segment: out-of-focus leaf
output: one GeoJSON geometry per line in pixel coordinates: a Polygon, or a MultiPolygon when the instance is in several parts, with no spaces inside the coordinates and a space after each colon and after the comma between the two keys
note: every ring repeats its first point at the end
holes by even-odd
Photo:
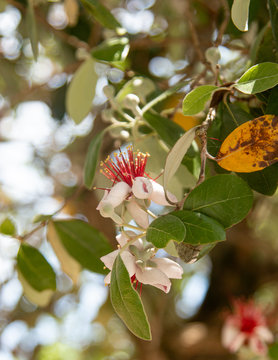
{"type": "Polygon", "coordinates": [[[231,11],[231,17],[234,24],[239,30],[243,31],[247,31],[248,29],[248,24],[249,10],[250,0],[234,0],[231,11]]]}
{"type": "Polygon", "coordinates": [[[234,86],[238,90],[246,94],[254,94],[262,92],[271,88],[278,84],[278,64],[270,62],[266,62],[255,65],[245,72],[234,86]]]}
{"type": "Polygon", "coordinates": [[[269,347],[268,354],[271,360],[277,360],[278,358],[278,344],[277,342],[273,344],[269,347]]]}
{"type": "Polygon", "coordinates": [[[204,85],[196,88],[190,92],[186,95],[183,101],[183,114],[186,115],[193,115],[198,113],[204,110],[206,103],[210,100],[212,96],[214,91],[218,89],[222,89],[216,86],[210,85],[204,85]]]}
{"type": "Polygon", "coordinates": [[[71,81],[66,94],[66,110],[69,115],[77,124],[81,122],[88,114],[91,108],[92,104],[95,94],[95,89],[98,77],[95,71],[95,63],[92,57],[89,57],[78,69],[74,75],[71,81]]]}
{"type": "Polygon", "coordinates": [[[78,283],[79,276],[80,270],[81,272],[81,267],[80,263],[75,260],[68,252],[65,248],[59,236],[58,235],[54,225],[52,221],[48,224],[47,231],[47,238],[51,245],[55,253],[61,264],[61,267],[64,272],[71,278],[74,284],[78,283]]]}
{"type": "Polygon", "coordinates": [[[170,240],[173,240],[181,243],[184,239],[186,234],[186,228],[183,223],[180,219],[170,214],[164,216],[160,216],[151,223],[147,230],[146,239],[158,248],[163,248],[167,245],[170,240]]]}
{"type": "Polygon", "coordinates": [[[205,215],[195,212],[184,210],[180,211],[175,211],[170,214],[179,218],[186,227],[186,235],[183,241],[185,243],[196,245],[206,244],[213,243],[225,240],[226,236],[225,231],[223,227],[220,223],[213,219],[205,215]]]}
{"type": "Polygon", "coordinates": [[[127,270],[122,260],[120,255],[118,255],[114,262],[111,277],[111,283],[110,292],[111,302],[116,312],[131,332],[136,336],[144,340],[151,340],[152,338],[149,323],[140,297],[133,287],[127,270]]]}
{"type": "Polygon", "coordinates": [[[278,51],[278,4],[277,0],[268,0],[268,7],[270,15],[273,36],[275,40],[276,48],[278,51]]]}
{"type": "Polygon", "coordinates": [[[33,220],[33,223],[37,223],[49,220],[51,219],[53,215],[51,215],[39,214],[35,216],[33,220]]]}
{"type": "Polygon", "coordinates": [[[137,95],[142,103],[145,103],[146,99],[146,97],[154,91],[155,91],[155,85],[153,81],[148,78],[144,77],[137,76],[125,83],[125,84],[117,94],[116,99],[118,103],[122,103],[127,95],[129,94],[133,94],[137,95]]]}
{"type": "Polygon", "coordinates": [[[270,115],[265,115],[245,123],[235,129],[224,141],[217,156],[218,165],[229,171],[244,172],[251,172],[259,170],[271,165],[278,161],[278,153],[277,149],[278,137],[278,116],[270,115]]]}
{"type": "Polygon", "coordinates": [[[98,0],[81,0],[84,5],[97,21],[102,25],[107,28],[112,29],[121,28],[121,26],[119,23],[112,14],[110,10],[109,10],[98,0]]]}
{"type": "Polygon", "coordinates": [[[64,6],[65,12],[67,16],[68,20],[68,26],[73,27],[77,24],[79,15],[79,4],[77,0],[64,0],[64,6]]]}
{"type": "Polygon", "coordinates": [[[245,182],[237,176],[229,174],[223,174],[221,175],[217,175],[207,179],[192,191],[187,198],[184,205],[184,209],[199,212],[215,219],[226,228],[228,228],[242,220],[248,213],[253,203],[253,195],[251,190],[245,182]]]}
{"type": "Polygon", "coordinates": [[[105,41],[101,44],[94,48],[91,53],[93,57],[97,60],[110,64],[121,69],[124,69],[125,61],[129,52],[130,47],[128,38],[122,37],[124,38],[113,38],[105,41]]]}
{"type": "Polygon", "coordinates": [[[26,15],[26,22],[32,50],[35,61],[37,61],[38,53],[38,37],[37,32],[36,21],[34,11],[34,4],[33,0],[28,0],[28,3],[26,15]]]}
{"type": "Polygon", "coordinates": [[[198,127],[196,126],[185,133],[176,143],[173,147],[168,154],[165,165],[165,168],[163,178],[163,184],[165,189],[169,188],[168,187],[169,182],[175,174],[181,163],[185,154],[186,154],[193,141],[195,137],[196,131],[198,127]]]}
{"type": "Polygon", "coordinates": [[[91,189],[93,184],[95,173],[98,162],[99,155],[100,149],[102,143],[104,132],[101,132],[93,138],[89,146],[89,148],[86,157],[84,169],[84,182],[85,186],[89,189],[91,189]]]}
{"type": "Polygon", "coordinates": [[[107,272],[103,268],[103,264],[100,259],[100,257],[112,251],[112,249],[105,236],[99,231],[87,223],[83,221],[75,219],[69,220],[57,220],[53,221],[53,230],[55,230],[57,236],[68,253],[84,267],[94,272],[103,274],[107,272]]]}
{"type": "Polygon", "coordinates": [[[12,236],[16,234],[16,227],[14,223],[11,219],[7,217],[2,222],[0,226],[0,233],[7,235],[8,235],[12,236]]]}
{"type": "Polygon", "coordinates": [[[21,274],[31,287],[40,292],[47,289],[54,290],[56,289],[56,277],[55,273],[50,265],[42,254],[35,248],[25,243],[22,243],[18,252],[17,259],[17,267],[21,274]]]}

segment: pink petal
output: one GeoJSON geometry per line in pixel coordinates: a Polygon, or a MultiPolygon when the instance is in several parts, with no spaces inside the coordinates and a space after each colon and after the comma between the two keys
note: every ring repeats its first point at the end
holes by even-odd
{"type": "Polygon", "coordinates": [[[256,335],[264,341],[269,343],[274,341],[274,337],[271,331],[265,326],[259,326],[255,328],[255,331],[256,335]]]}
{"type": "MultiPolygon", "coordinates": [[[[166,199],[163,186],[162,186],[153,180],[150,180],[151,183],[153,187],[153,191],[150,196],[149,199],[156,203],[160,205],[167,206],[171,206],[166,199]]],[[[177,202],[177,198],[173,194],[168,191],[167,192],[168,199],[175,203],[177,202]]]]}
{"type": "Polygon", "coordinates": [[[138,281],[144,284],[148,284],[156,287],[162,290],[166,293],[168,293],[170,289],[171,285],[171,283],[167,276],[162,272],[158,269],[149,267],[142,270],[137,266],[135,275],[138,281]]]}
{"type": "Polygon", "coordinates": [[[131,192],[131,188],[127,183],[123,182],[118,182],[120,183],[115,184],[111,189],[105,200],[111,204],[114,208],[118,206],[126,199],[127,195],[131,192]]]}
{"type": "Polygon", "coordinates": [[[152,261],[157,264],[157,268],[161,271],[169,278],[181,279],[182,277],[183,272],[183,268],[178,264],[174,261],[167,258],[156,258],[152,259],[152,261]]]}
{"type": "Polygon", "coordinates": [[[249,340],[250,347],[252,351],[256,354],[261,355],[266,355],[267,353],[267,347],[264,342],[262,342],[260,338],[256,336],[252,336],[249,340]]]}
{"type": "Polygon", "coordinates": [[[106,255],[101,257],[100,259],[109,270],[112,270],[113,265],[116,258],[119,252],[119,250],[114,250],[116,251],[111,252],[106,255]]]}
{"type": "Polygon", "coordinates": [[[137,235],[132,231],[127,231],[123,232],[117,235],[116,238],[117,241],[122,248],[125,244],[126,246],[127,241],[131,238],[137,235]]]}
{"type": "Polygon", "coordinates": [[[231,351],[234,352],[238,350],[238,349],[241,345],[241,338],[240,333],[241,335],[239,328],[235,327],[232,325],[228,323],[225,323],[222,330],[222,342],[223,346],[227,348],[231,351]],[[239,343],[239,347],[238,345],[239,343]]]}
{"type": "Polygon", "coordinates": [[[110,284],[111,280],[111,270],[104,279],[104,281],[105,285],[106,285],[110,284]]]}
{"type": "Polygon", "coordinates": [[[148,227],[149,223],[149,220],[148,215],[137,203],[134,199],[132,199],[126,203],[126,207],[128,211],[136,223],[140,226],[144,228],[144,229],[148,227]]]}
{"type": "Polygon", "coordinates": [[[124,251],[121,253],[121,257],[128,272],[130,277],[131,277],[135,274],[136,270],[135,257],[128,251],[124,251]]]}
{"type": "Polygon", "coordinates": [[[153,190],[152,184],[151,184],[150,180],[144,177],[136,177],[133,182],[132,191],[135,197],[139,199],[148,199],[150,196],[153,190]]]}

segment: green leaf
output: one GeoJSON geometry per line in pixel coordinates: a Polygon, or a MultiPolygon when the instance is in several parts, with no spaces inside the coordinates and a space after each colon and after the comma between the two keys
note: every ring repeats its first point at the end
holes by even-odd
{"type": "Polygon", "coordinates": [[[225,240],[226,236],[225,230],[221,224],[215,220],[205,215],[198,213],[185,210],[180,211],[176,211],[171,213],[171,215],[178,217],[186,227],[186,235],[183,241],[185,243],[196,245],[207,244],[225,240]]]}
{"type": "Polygon", "coordinates": [[[37,61],[38,53],[38,39],[36,23],[35,15],[34,13],[33,0],[28,0],[28,3],[26,15],[26,22],[28,33],[30,39],[31,45],[32,50],[35,61],[37,61]]]}
{"type": "Polygon", "coordinates": [[[278,115],[278,104],[277,100],[278,94],[278,86],[275,86],[270,92],[270,94],[268,98],[267,105],[265,111],[266,114],[271,114],[278,115]]]}
{"type": "Polygon", "coordinates": [[[121,69],[124,69],[124,63],[126,59],[129,52],[130,47],[128,38],[122,37],[124,38],[113,38],[105,41],[96,47],[92,50],[91,54],[95,59],[106,63],[110,63],[112,65],[121,69]]]}
{"type": "Polygon", "coordinates": [[[278,344],[277,342],[273,344],[269,347],[268,352],[268,354],[271,360],[277,360],[278,358],[278,344]]]}
{"type": "Polygon", "coordinates": [[[53,216],[53,214],[39,214],[35,216],[33,220],[33,223],[37,223],[46,221],[50,220],[53,216]]]}
{"type": "Polygon", "coordinates": [[[190,193],[185,202],[184,209],[199,212],[215,219],[226,228],[227,228],[239,222],[244,218],[245,218],[252,206],[253,200],[253,195],[251,190],[245,182],[237,176],[229,174],[224,174],[211,177],[203,182],[190,193]]]}
{"type": "Polygon", "coordinates": [[[7,235],[8,235],[12,236],[16,234],[16,227],[12,220],[11,219],[7,217],[2,222],[0,226],[0,233],[7,235]]]}
{"type": "Polygon", "coordinates": [[[60,240],[67,252],[85,268],[94,272],[103,274],[107,272],[103,268],[103,264],[100,259],[100,257],[112,251],[112,249],[106,238],[102,233],[83,221],[75,219],[73,220],[67,220],[53,221],[54,228],[60,240]]]}
{"type": "Polygon", "coordinates": [[[163,178],[163,184],[165,189],[169,188],[168,187],[169,182],[175,174],[179,167],[180,166],[185,154],[186,154],[194,139],[198,126],[192,128],[183,135],[176,143],[173,147],[168,154],[165,165],[164,173],[163,178]]]}
{"type": "Polygon", "coordinates": [[[239,30],[243,31],[247,31],[248,29],[248,24],[249,10],[250,0],[234,0],[231,11],[231,17],[234,24],[239,30]]]}
{"type": "Polygon", "coordinates": [[[151,223],[147,230],[146,239],[158,248],[163,248],[167,245],[170,240],[173,240],[181,243],[184,239],[186,234],[186,227],[180,219],[175,216],[169,214],[164,216],[160,216],[151,223]]]}
{"type": "Polygon", "coordinates": [[[246,94],[254,94],[262,92],[271,88],[278,84],[278,64],[270,62],[267,62],[255,65],[245,72],[234,86],[238,90],[246,94]]]}
{"type": "Polygon", "coordinates": [[[110,292],[111,302],[115,311],[125,324],[132,333],[136,336],[144,340],[151,340],[152,338],[149,323],[140,297],[133,287],[130,280],[129,274],[120,256],[117,256],[113,266],[111,277],[111,283],[110,292]]]}
{"type": "Polygon", "coordinates": [[[276,48],[278,51],[278,4],[277,0],[268,0],[268,6],[271,22],[272,31],[274,39],[275,39],[276,48]]]}
{"type": "Polygon", "coordinates": [[[99,0],[81,0],[84,5],[97,21],[106,28],[113,29],[121,28],[121,26],[114,16],[112,14],[110,10],[109,10],[104,6],[103,6],[99,0]]]}
{"type": "Polygon", "coordinates": [[[162,116],[155,112],[149,111],[144,113],[144,118],[149,125],[153,128],[164,142],[171,147],[173,147],[180,137],[182,134],[183,136],[184,131],[181,127],[169,119],[162,116]]]}
{"type": "Polygon", "coordinates": [[[214,91],[217,89],[221,89],[216,86],[210,85],[204,85],[196,88],[190,92],[186,95],[183,101],[183,114],[186,115],[193,115],[198,113],[203,110],[204,110],[205,106],[206,103],[210,100],[212,96],[214,91]]]}
{"type": "Polygon", "coordinates": [[[92,57],[89,57],[78,69],[74,75],[71,81],[66,94],[66,109],[69,116],[74,120],[76,124],[80,123],[88,114],[92,106],[92,102],[94,98],[95,94],[95,89],[97,81],[97,76],[95,72],[95,63],[92,57]]]}
{"type": "Polygon", "coordinates": [[[35,248],[25,243],[22,243],[19,249],[17,257],[17,265],[18,269],[26,281],[36,290],[40,292],[47,289],[56,290],[56,277],[55,273],[50,265],[41,253],[35,248]]]}
{"type": "Polygon", "coordinates": [[[89,146],[88,152],[86,156],[85,164],[84,169],[84,182],[85,186],[89,189],[91,189],[93,184],[95,173],[98,162],[99,154],[104,134],[104,130],[102,132],[95,136],[92,140],[89,146]]]}

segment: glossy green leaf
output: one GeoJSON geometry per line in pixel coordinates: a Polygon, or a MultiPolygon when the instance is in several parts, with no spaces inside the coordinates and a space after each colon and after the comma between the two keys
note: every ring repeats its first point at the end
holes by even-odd
{"type": "Polygon", "coordinates": [[[249,10],[250,0],[234,0],[231,11],[231,17],[234,24],[239,30],[243,31],[247,31],[248,29],[248,24],[249,10]]]}
{"type": "Polygon", "coordinates": [[[184,207],[185,210],[190,210],[204,214],[215,219],[226,228],[227,228],[239,222],[246,217],[253,204],[253,195],[251,190],[245,181],[234,175],[228,174],[218,175],[207,179],[191,192],[185,202],[184,207]]]}
{"type": "Polygon", "coordinates": [[[211,98],[215,90],[219,89],[221,89],[216,86],[210,85],[204,85],[198,87],[194,89],[186,95],[183,101],[183,114],[186,115],[193,115],[198,113],[204,110],[206,104],[211,98]]]}
{"type": "Polygon", "coordinates": [[[158,248],[162,248],[166,247],[169,241],[172,240],[179,242],[183,241],[186,235],[186,228],[182,221],[177,217],[170,214],[164,216],[160,216],[151,223],[147,230],[146,239],[158,248]]]}
{"type": "Polygon", "coordinates": [[[26,15],[26,22],[28,33],[30,40],[32,50],[35,61],[37,61],[38,53],[38,39],[36,21],[33,4],[33,0],[28,0],[28,3],[26,15]]]}
{"type": "Polygon", "coordinates": [[[78,69],[74,75],[71,81],[66,94],[66,109],[69,116],[78,124],[89,114],[95,94],[95,89],[98,77],[95,71],[95,63],[92,57],[89,57],[78,69]]]}
{"type": "Polygon", "coordinates": [[[93,49],[91,53],[93,57],[97,60],[107,63],[109,63],[114,66],[119,68],[124,69],[124,63],[126,59],[129,52],[130,47],[128,38],[122,37],[124,38],[113,38],[105,41],[93,49]]]}
{"type": "Polygon", "coordinates": [[[12,236],[16,234],[16,227],[14,223],[11,219],[7,217],[2,222],[0,226],[0,233],[7,235],[8,235],[12,236]]]}
{"type": "Polygon", "coordinates": [[[136,291],[132,286],[128,271],[127,271],[123,262],[120,256],[117,256],[113,266],[111,277],[111,283],[110,292],[111,302],[116,312],[131,332],[136,336],[144,340],[151,340],[152,336],[151,335],[150,327],[142,302],[140,297],[136,291]]]}
{"type": "Polygon", "coordinates": [[[183,241],[185,243],[196,245],[207,244],[225,240],[226,236],[225,231],[223,227],[220,223],[213,219],[205,215],[195,212],[184,210],[180,211],[176,211],[171,213],[171,215],[178,217],[186,227],[186,235],[183,241]]]}
{"type": "Polygon", "coordinates": [[[84,221],[75,219],[71,220],[67,220],[53,221],[54,228],[61,242],[68,253],[84,267],[94,272],[100,273],[102,274],[106,272],[103,268],[103,264],[100,259],[100,257],[112,251],[112,249],[105,236],[99,231],[84,221]]]}
{"type": "Polygon", "coordinates": [[[111,11],[106,8],[99,0],[81,0],[84,5],[97,21],[102,25],[107,28],[112,29],[120,28],[121,26],[114,16],[112,15],[111,11]]]}
{"type": "Polygon", "coordinates": [[[84,182],[85,186],[89,189],[91,189],[93,184],[94,179],[97,165],[98,164],[99,154],[103,138],[104,132],[101,132],[93,138],[89,146],[89,148],[86,157],[84,169],[84,182]]]}
{"type": "Polygon", "coordinates": [[[187,152],[193,141],[195,137],[196,131],[198,127],[198,126],[192,128],[183,135],[176,143],[172,148],[168,154],[166,161],[165,166],[163,177],[163,184],[165,189],[168,189],[169,182],[175,174],[181,164],[182,161],[184,156],[187,152]]]}
{"type": "Polygon", "coordinates": [[[31,287],[40,292],[47,289],[56,290],[56,277],[55,273],[50,265],[42,254],[35,248],[25,243],[22,243],[18,252],[17,259],[17,265],[18,269],[24,278],[31,286],[31,287]]]}
{"type": "Polygon", "coordinates": [[[262,92],[271,88],[278,84],[278,64],[270,62],[266,62],[259,64],[255,65],[245,72],[242,76],[234,86],[238,90],[246,94],[254,94],[262,92]]]}

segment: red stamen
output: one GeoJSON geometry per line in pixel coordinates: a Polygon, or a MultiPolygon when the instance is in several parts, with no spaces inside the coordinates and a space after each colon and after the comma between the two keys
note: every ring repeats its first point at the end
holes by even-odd
{"type": "Polygon", "coordinates": [[[137,290],[138,284],[139,283],[138,280],[136,281],[135,290],[137,290]]]}

